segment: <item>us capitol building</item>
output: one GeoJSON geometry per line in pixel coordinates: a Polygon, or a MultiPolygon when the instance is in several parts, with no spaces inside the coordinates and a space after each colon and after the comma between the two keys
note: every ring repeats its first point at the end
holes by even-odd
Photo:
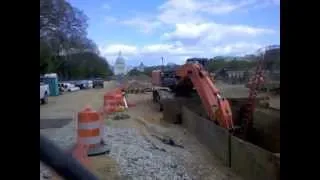
{"type": "Polygon", "coordinates": [[[125,59],[122,57],[121,52],[122,51],[120,51],[114,65],[114,75],[124,75],[126,74],[126,70],[125,59]]]}

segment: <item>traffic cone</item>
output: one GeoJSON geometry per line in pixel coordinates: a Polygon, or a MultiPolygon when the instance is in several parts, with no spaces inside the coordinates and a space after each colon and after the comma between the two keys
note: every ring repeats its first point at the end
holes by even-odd
{"type": "Polygon", "coordinates": [[[109,149],[105,144],[102,136],[103,132],[101,113],[93,110],[89,107],[86,107],[84,110],[79,112],[78,115],[78,144],[82,146],[87,147],[87,155],[90,156],[103,154],[109,152],[109,149]]]}

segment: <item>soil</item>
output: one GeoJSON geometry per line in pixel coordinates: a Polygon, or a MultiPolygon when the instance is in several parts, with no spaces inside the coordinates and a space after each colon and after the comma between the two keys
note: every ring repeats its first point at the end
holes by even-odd
{"type": "MultiPolygon", "coordinates": [[[[128,94],[127,100],[129,104],[135,104],[135,106],[131,107],[126,111],[121,113],[131,116],[127,119],[117,120],[112,120],[112,116],[105,117],[104,121],[107,128],[106,142],[111,141],[118,142],[118,138],[122,137],[121,141],[125,141],[130,144],[130,139],[143,144],[141,146],[146,144],[152,144],[155,148],[162,149],[166,151],[158,154],[153,154],[149,157],[164,159],[170,157],[177,161],[176,164],[171,164],[173,170],[177,166],[183,168],[186,173],[187,179],[215,179],[219,180],[226,179],[241,179],[229,169],[225,167],[194,137],[179,125],[167,124],[162,121],[162,114],[159,110],[158,104],[153,104],[151,92],[142,94],[128,94]],[[166,145],[157,139],[152,137],[152,135],[160,135],[169,137],[179,144],[183,145],[184,148],[177,148],[166,145]],[[138,132],[139,137],[130,137],[131,129],[138,132]],[[120,131],[128,131],[121,134],[120,131]],[[144,140],[139,139],[141,135],[144,140]]],[[[47,125],[47,127],[54,127],[57,129],[41,129],[40,132],[59,143],[63,145],[68,144],[67,140],[74,141],[75,137],[75,125],[74,121],[64,126],[52,118],[69,119],[75,119],[76,113],[88,105],[99,111],[103,104],[103,94],[116,86],[116,82],[110,82],[105,82],[105,88],[99,89],[82,90],[77,92],[67,93],[61,96],[54,97],[50,97],[47,105],[40,106],[40,119],[45,123],[50,124],[59,124],[61,125],[47,125]]],[[[123,163],[125,162],[130,164],[129,157],[119,157],[115,151],[117,150],[112,150],[111,156],[99,156],[91,158],[91,170],[101,179],[138,179],[144,177],[150,173],[147,168],[144,174],[134,177],[120,175],[127,171],[123,163]]],[[[248,91],[243,85],[222,85],[218,85],[225,97],[247,97],[248,91]]],[[[111,145],[115,148],[125,147],[138,148],[140,147],[128,144],[122,145],[118,143],[111,145]]],[[[150,159],[145,162],[154,167],[152,163],[153,159],[150,159]]],[[[167,172],[168,178],[170,173],[178,173],[174,170],[171,172],[167,172]]],[[[145,149],[139,149],[144,151],[145,149]]]]}
{"type": "Polygon", "coordinates": [[[98,110],[101,108],[103,102],[102,101],[103,94],[108,90],[113,88],[116,87],[116,83],[112,81],[109,81],[104,83],[104,88],[98,89],[93,89],[83,90],[75,92],[69,92],[62,95],[53,97],[49,97],[49,101],[48,104],[44,105],[40,105],[40,119],[65,118],[69,118],[74,119],[75,116],[77,112],[81,110],[88,105],[92,107],[93,109],[98,110]]]}

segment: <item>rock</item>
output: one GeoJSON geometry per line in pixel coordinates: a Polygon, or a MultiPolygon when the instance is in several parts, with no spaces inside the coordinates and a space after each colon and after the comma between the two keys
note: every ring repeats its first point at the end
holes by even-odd
{"type": "Polygon", "coordinates": [[[115,120],[119,120],[128,119],[131,117],[129,115],[121,113],[122,114],[117,114],[111,119],[115,120]]]}
{"type": "Polygon", "coordinates": [[[171,164],[170,167],[173,168],[177,168],[177,165],[175,164],[171,164]]]}
{"type": "MultiPolygon", "coordinates": [[[[117,128],[106,126],[103,129],[103,138],[107,144],[111,146],[108,156],[116,162],[119,168],[117,172],[122,179],[185,179],[189,180],[194,179],[220,179],[218,170],[214,169],[210,169],[211,165],[205,164],[203,159],[198,158],[203,156],[202,152],[199,146],[194,145],[195,141],[187,132],[185,136],[182,130],[180,134],[170,134],[165,131],[164,132],[172,137],[181,137],[186,149],[178,148],[172,146],[168,146],[152,137],[149,142],[145,136],[141,135],[139,130],[132,128],[117,128]],[[212,176],[204,176],[207,178],[203,178],[203,174],[209,174],[212,176]],[[163,149],[164,146],[167,149],[163,149]],[[201,166],[198,164],[204,164],[201,166]]],[[[64,149],[67,149],[76,142],[76,136],[75,123],[72,123],[54,131],[49,129],[45,131],[40,132],[51,139],[59,146],[64,149]]],[[[40,164],[40,175],[44,180],[43,173],[47,179],[50,178],[50,174],[45,174],[46,168],[40,164]]],[[[163,133],[160,129],[153,128],[160,134],[163,133]]]]}

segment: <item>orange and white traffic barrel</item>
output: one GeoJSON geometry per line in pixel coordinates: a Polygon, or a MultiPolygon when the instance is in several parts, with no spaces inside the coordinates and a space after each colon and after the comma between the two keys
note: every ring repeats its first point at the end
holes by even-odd
{"type": "Polygon", "coordinates": [[[109,150],[105,144],[104,143],[102,135],[103,131],[103,125],[101,116],[100,112],[99,112],[92,110],[89,106],[82,111],[78,113],[78,132],[77,130],[78,138],[78,143],[88,147],[88,155],[97,155],[107,153],[109,150]]]}
{"type": "Polygon", "coordinates": [[[113,113],[116,112],[116,106],[107,104],[108,105],[104,106],[104,113],[108,115],[113,113]]]}
{"type": "Polygon", "coordinates": [[[110,92],[106,92],[108,93],[105,93],[104,98],[104,106],[108,104],[106,103],[111,100],[115,100],[114,94],[110,92]]]}
{"type": "Polygon", "coordinates": [[[121,91],[120,93],[116,93],[114,96],[115,99],[119,105],[123,105],[124,104],[123,100],[123,96],[121,91]]]}
{"type": "Polygon", "coordinates": [[[107,102],[104,106],[104,112],[107,114],[113,114],[111,113],[116,112],[117,105],[118,105],[116,101],[114,100],[111,100],[107,101],[107,102]]]}

